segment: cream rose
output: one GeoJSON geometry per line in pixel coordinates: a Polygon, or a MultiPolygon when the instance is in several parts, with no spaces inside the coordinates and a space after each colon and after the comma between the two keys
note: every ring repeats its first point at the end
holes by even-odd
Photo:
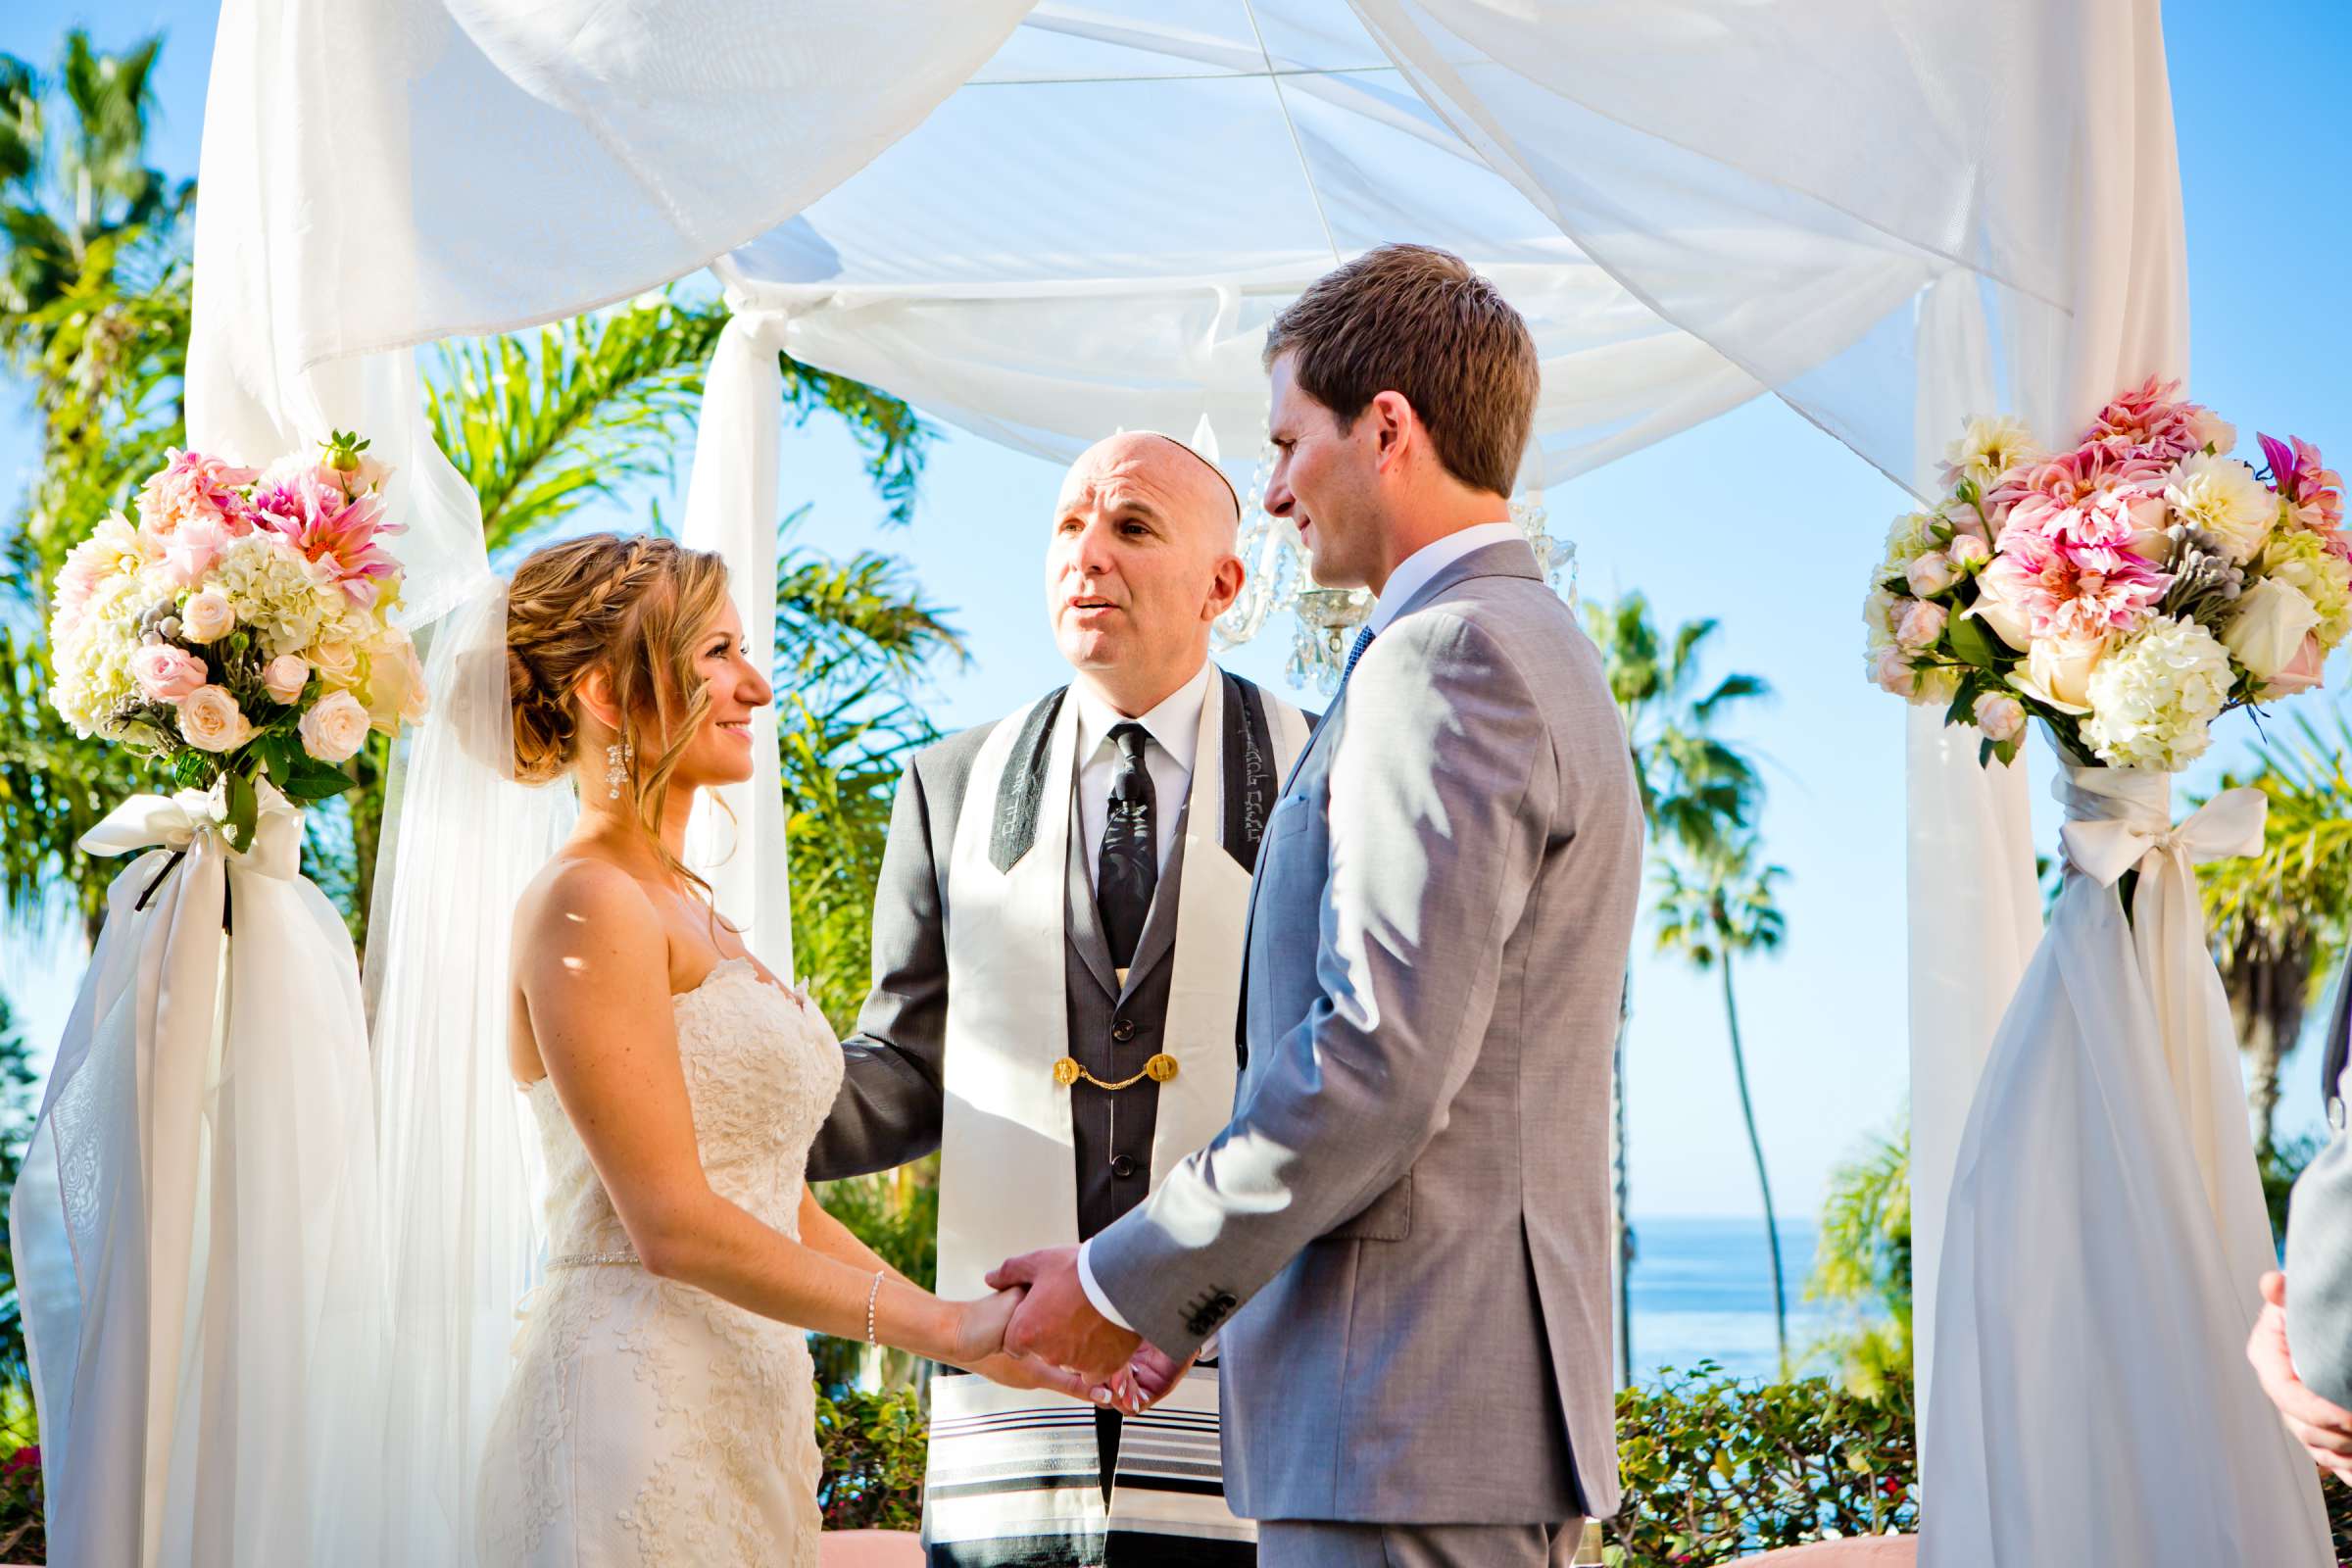
{"type": "Polygon", "coordinates": [[[353,643],[339,639],[326,639],[318,642],[308,650],[309,661],[329,684],[349,687],[359,676],[359,651],[353,643]]]}
{"type": "Polygon", "coordinates": [[[2320,687],[2323,683],[2327,654],[2315,633],[2306,637],[2294,657],[2262,687],[2258,695],[2264,701],[2283,699],[2320,687]]]}
{"type": "Polygon", "coordinates": [[[151,699],[161,702],[175,703],[182,701],[206,683],[207,670],[203,662],[178,647],[160,643],[142,646],[131,658],[132,672],[142,692],[151,699]]]}
{"type": "Polygon", "coordinates": [[[2221,641],[2259,683],[2271,681],[2297,656],[2303,642],[2320,624],[2322,616],[2308,596],[2295,586],[2277,577],[2263,577],[2247,588],[2236,602],[2235,612],[2221,633],[2221,641]]]}
{"type": "Polygon", "coordinates": [[[340,765],[358,752],[365,743],[370,725],[366,708],[348,692],[336,691],[325,696],[299,720],[298,730],[306,753],[318,761],[340,765]]]}
{"type": "Polygon", "coordinates": [[[1981,536],[1963,533],[1956,536],[1947,547],[1947,556],[1956,566],[1963,568],[1981,564],[1990,559],[1990,548],[1981,536]]]}
{"type": "Polygon", "coordinates": [[[367,705],[374,726],[388,735],[396,732],[401,722],[420,723],[428,709],[423,673],[413,643],[405,633],[395,630],[368,651],[367,705]]]}
{"type": "Polygon", "coordinates": [[[252,738],[252,728],[232,696],[220,685],[206,684],[197,688],[177,704],[177,721],[181,735],[193,748],[217,754],[235,750],[252,738]]]}
{"type": "Polygon", "coordinates": [[[1880,650],[1871,662],[1871,679],[1887,693],[1908,699],[1913,695],[1916,687],[1916,672],[1911,665],[1909,657],[1901,648],[1889,646],[1880,650]]]}
{"type": "Polygon", "coordinates": [[[182,606],[179,616],[183,635],[193,642],[210,643],[228,632],[235,623],[235,612],[228,599],[218,591],[207,589],[191,596],[182,606]]]}
{"type": "Polygon", "coordinates": [[[1978,597],[1966,613],[1977,617],[2013,652],[2027,652],[2033,645],[2030,619],[2025,609],[2006,595],[2001,572],[1988,571],[1978,575],[1978,597]]]}
{"type": "Polygon", "coordinates": [[[1924,600],[1948,590],[1958,579],[1959,574],[1950,557],[1939,551],[1931,551],[1913,561],[1906,571],[1907,585],[1914,596],[1924,600]]]}
{"type": "Polygon", "coordinates": [[[297,655],[280,655],[269,662],[263,672],[264,687],[271,698],[280,704],[291,705],[299,699],[308,683],[310,672],[310,665],[297,655]]]}
{"type": "Polygon", "coordinates": [[[1905,649],[1916,651],[1931,647],[1943,632],[1948,616],[1943,607],[1922,601],[1914,601],[1903,608],[1895,628],[1897,642],[1905,649]]]}
{"type": "Polygon", "coordinates": [[[2011,677],[2022,688],[2059,710],[2077,713],[2088,710],[2089,679],[2107,649],[2104,641],[2048,638],[2034,641],[2029,651],[2024,680],[2011,677]]]}
{"type": "Polygon", "coordinates": [[[1973,705],[1972,715],[1977,726],[1987,738],[1997,743],[2013,740],[2024,731],[2027,716],[2022,705],[2017,699],[2000,693],[1987,692],[1980,695],[1973,705]]]}

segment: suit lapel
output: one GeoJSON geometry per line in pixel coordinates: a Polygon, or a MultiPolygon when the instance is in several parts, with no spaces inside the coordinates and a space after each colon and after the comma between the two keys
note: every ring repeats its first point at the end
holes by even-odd
{"type": "Polygon", "coordinates": [[[1082,819],[1075,809],[1074,792],[1068,799],[1073,830],[1069,835],[1069,855],[1065,880],[1066,896],[1065,930],[1069,940],[1104,993],[1115,1000],[1120,992],[1093,890],[1093,874],[1088,862],[1089,849],[1080,842],[1083,835],[1074,829],[1082,819]]]}

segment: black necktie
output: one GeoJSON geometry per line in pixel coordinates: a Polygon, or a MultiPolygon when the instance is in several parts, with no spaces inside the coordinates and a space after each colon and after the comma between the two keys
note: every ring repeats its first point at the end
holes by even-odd
{"type": "Polygon", "coordinates": [[[1154,822],[1154,790],[1144,760],[1148,732],[1138,723],[1119,723],[1109,733],[1121,756],[1111,786],[1098,867],[1096,899],[1115,968],[1124,971],[1131,963],[1155,892],[1157,866],[1154,822]]]}
{"type": "Polygon", "coordinates": [[[1344,667],[1341,684],[1344,685],[1374,638],[1374,629],[1368,624],[1360,630],[1352,646],[1344,667]]]}

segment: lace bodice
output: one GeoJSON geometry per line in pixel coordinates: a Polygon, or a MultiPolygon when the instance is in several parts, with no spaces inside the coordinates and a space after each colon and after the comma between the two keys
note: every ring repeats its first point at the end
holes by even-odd
{"type": "MultiPolygon", "coordinates": [[[[704,1168],[715,1192],[796,1240],[806,1153],[834,1100],[844,1070],[835,1038],[810,1001],[765,982],[750,960],[727,957],[695,988],[672,998],[676,1036],[704,1168]]],[[[544,1212],[549,1255],[554,1258],[626,1253],[632,1246],[585,1151],[548,1079],[542,1077],[528,1090],[545,1158],[547,1189],[544,1212]]]]}
{"type": "MultiPolygon", "coordinates": [[[[557,1095],[544,1079],[527,1091],[545,1152],[549,1274],[522,1303],[515,1365],[484,1453],[477,1540],[481,1561],[529,1568],[646,1568],[658,1564],[816,1568],[820,1460],[813,1428],[812,1369],[803,1330],[737,1307],[687,1283],[645,1272],[557,1095]]],[[[844,1069],[836,1041],[811,1002],[766,983],[749,960],[729,958],[673,1003],[676,1039],[703,1165],[713,1191],[796,1240],[807,1150],[832,1103],[844,1069]]]]}

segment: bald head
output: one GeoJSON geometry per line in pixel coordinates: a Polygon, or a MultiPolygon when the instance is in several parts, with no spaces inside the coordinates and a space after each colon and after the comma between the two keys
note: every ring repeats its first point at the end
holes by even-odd
{"type": "Polygon", "coordinates": [[[1069,502],[1073,486],[1115,480],[1156,493],[1190,521],[1193,512],[1225,530],[1224,536],[1229,542],[1240,521],[1241,506],[1237,493],[1222,471],[1188,445],[1159,431],[1123,431],[1096,443],[1074,462],[1065,478],[1061,499],[1069,502]]]}
{"type": "Polygon", "coordinates": [[[1206,659],[1209,624],[1231,605],[1242,584],[1243,565],[1234,555],[1240,509],[1233,487],[1211,464],[1181,442],[1153,432],[1124,432],[1096,443],[1072,465],[1060,489],[1047,566],[1049,611],[1058,646],[1072,666],[1120,710],[1138,716],[1193,676],[1206,659]]]}

